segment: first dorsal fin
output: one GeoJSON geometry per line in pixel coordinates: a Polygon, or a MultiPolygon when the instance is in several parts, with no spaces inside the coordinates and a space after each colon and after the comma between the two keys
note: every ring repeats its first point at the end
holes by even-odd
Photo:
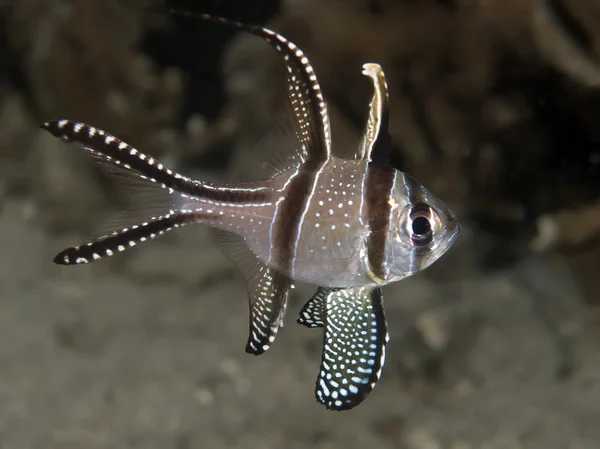
{"type": "Polygon", "coordinates": [[[287,306],[288,297],[291,281],[286,277],[262,263],[252,252],[241,237],[225,231],[219,231],[219,244],[224,253],[241,271],[247,285],[249,306],[249,334],[246,348],[246,352],[256,355],[260,355],[268,350],[274,341],[279,329],[283,324],[287,306]]]}
{"type": "Polygon", "coordinates": [[[363,65],[363,74],[371,78],[374,89],[373,97],[370,106],[369,116],[367,124],[363,134],[359,153],[356,159],[365,159],[371,161],[378,166],[388,166],[391,152],[391,137],[389,133],[389,96],[384,72],[379,64],[368,63],[363,65]]]}

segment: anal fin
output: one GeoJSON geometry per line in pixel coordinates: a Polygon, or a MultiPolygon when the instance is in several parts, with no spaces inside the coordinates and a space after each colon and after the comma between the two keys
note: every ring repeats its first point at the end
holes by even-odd
{"type": "Polygon", "coordinates": [[[247,286],[249,306],[249,334],[247,344],[245,349],[248,354],[260,355],[267,351],[273,343],[279,330],[283,325],[291,282],[287,277],[268,267],[257,258],[247,246],[244,240],[240,237],[224,231],[219,231],[219,241],[221,248],[227,257],[241,270],[247,286]]]}
{"type": "Polygon", "coordinates": [[[376,385],[385,361],[385,347],[389,339],[383,306],[381,289],[373,286],[352,287],[354,288],[332,289],[327,291],[325,299],[324,344],[320,370],[316,383],[315,393],[317,400],[330,410],[348,410],[360,404],[376,385]]]}

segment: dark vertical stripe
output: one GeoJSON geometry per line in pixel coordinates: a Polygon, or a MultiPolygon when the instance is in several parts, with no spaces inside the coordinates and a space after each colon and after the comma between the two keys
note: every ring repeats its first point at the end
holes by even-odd
{"type": "MultiPolygon", "coordinates": [[[[428,193],[418,181],[405,173],[399,173],[400,178],[405,189],[406,200],[409,207],[413,207],[423,205],[428,207],[427,198],[428,193]]],[[[431,243],[430,245],[420,246],[413,246],[410,253],[409,270],[413,273],[420,270],[423,264],[423,262],[427,260],[431,254],[431,243]]]]}
{"type": "Polygon", "coordinates": [[[371,159],[376,166],[385,167],[389,166],[389,162],[391,154],[391,144],[392,146],[391,136],[389,133],[389,111],[387,102],[384,102],[381,118],[381,123],[379,131],[371,151],[371,159]]]}
{"type": "Polygon", "coordinates": [[[385,252],[387,236],[390,228],[389,219],[391,208],[390,198],[394,179],[394,170],[390,168],[381,168],[370,163],[367,168],[364,196],[365,194],[366,213],[367,221],[370,231],[367,244],[369,268],[374,279],[384,281],[386,278],[386,272],[384,264],[386,255],[385,252]]]}
{"type": "MultiPolygon", "coordinates": [[[[407,198],[408,205],[411,207],[422,205],[427,205],[427,193],[422,186],[412,177],[404,173],[400,173],[401,178],[406,191],[405,193],[407,198]]],[[[414,246],[411,248],[409,269],[413,272],[418,271],[421,267],[424,260],[428,259],[431,252],[431,245],[427,245],[425,246],[414,246]]]]}
{"type": "Polygon", "coordinates": [[[293,179],[284,194],[285,198],[282,202],[278,211],[277,215],[273,217],[275,229],[273,246],[275,250],[274,258],[277,264],[281,267],[284,273],[291,275],[294,243],[300,231],[298,225],[303,212],[307,206],[308,197],[318,172],[325,162],[312,161],[308,161],[303,164],[299,170],[299,174],[293,179]]]}

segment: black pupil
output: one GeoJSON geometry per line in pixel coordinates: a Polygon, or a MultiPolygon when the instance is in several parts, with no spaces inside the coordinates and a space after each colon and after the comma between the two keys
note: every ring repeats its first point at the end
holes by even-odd
{"type": "Polygon", "coordinates": [[[412,227],[413,233],[422,236],[427,235],[431,230],[431,226],[429,220],[425,217],[416,217],[412,222],[412,227]]]}

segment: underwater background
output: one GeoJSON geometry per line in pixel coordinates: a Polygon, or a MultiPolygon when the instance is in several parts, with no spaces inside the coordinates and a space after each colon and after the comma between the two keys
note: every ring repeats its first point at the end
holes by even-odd
{"type": "Polygon", "coordinates": [[[383,289],[391,339],[381,380],[365,402],[349,412],[328,412],[315,401],[313,390],[322,344],[322,333],[294,323],[299,309],[316,289],[302,285],[292,291],[285,325],[269,352],[256,358],[245,353],[248,313],[244,282],[216,245],[213,231],[199,225],[185,228],[121,255],[89,266],[63,267],[51,263],[56,252],[97,233],[128,203],[121,190],[98,170],[85,153],[40,131],[42,121],[64,118],[82,121],[104,129],[177,170],[199,179],[249,179],[248,164],[282,115],[277,106],[285,90],[285,70],[274,49],[256,37],[219,25],[149,12],[149,7],[165,5],[160,0],[0,0],[0,448],[62,449],[329,448],[480,449],[590,449],[600,447],[600,6],[593,0],[217,0],[170,2],[166,5],[272,27],[300,46],[312,61],[329,105],[335,153],[349,157],[356,151],[373,88],[361,71],[363,62],[379,62],[386,73],[390,92],[394,166],[413,176],[454,208],[464,229],[451,250],[427,271],[383,289]]]}

